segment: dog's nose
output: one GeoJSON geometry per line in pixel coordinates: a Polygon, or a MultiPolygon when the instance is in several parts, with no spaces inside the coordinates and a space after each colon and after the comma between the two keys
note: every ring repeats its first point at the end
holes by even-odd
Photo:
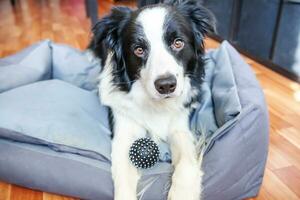
{"type": "Polygon", "coordinates": [[[177,81],[175,76],[171,75],[167,75],[169,76],[164,76],[157,79],[154,83],[156,90],[161,94],[169,94],[174,92],[176,88],[177,81]]]}

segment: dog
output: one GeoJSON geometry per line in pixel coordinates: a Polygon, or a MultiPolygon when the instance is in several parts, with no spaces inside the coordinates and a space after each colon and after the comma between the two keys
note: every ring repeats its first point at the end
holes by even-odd
{"type": "Polygon", "coordinates": [[[97,57],[101,59],[103,68],[100,74],[99,92],[101,103],[109,107],[110,125],[113,134],[111,160],[112,164],[111,171],[114,184],[114,200],[137,200],[137,184],[141,175],[139,170],[130,162],[128,154],[130,147],[134,141],[149,134],[154,141],[164,141],[169,144],[172,155],[172,163],[174,170],[172,177],[172,183],[168,195],[168,200],[199,200],[201,196],[201,181],[203,173],[201,169],[201,162],[197,155],[196,141],[189,127],[189,116],[199,104],[201,96],[201,85],[204,75],[204,39],[207,34],[215,31],[215,20],[211,12],[194,0],[177,0],[146,6],[136,10],[132,10],[126,7],[116,7],[112,9],[110,14],[101,19],[93,28],[93,35],[89,47],[97,57]]]}

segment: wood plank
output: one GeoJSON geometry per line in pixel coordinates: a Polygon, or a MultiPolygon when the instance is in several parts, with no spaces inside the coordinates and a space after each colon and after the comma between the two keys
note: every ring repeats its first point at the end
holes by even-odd
{"type": "Polygon", "coordinates": [[[277,152],[281,154],[293,165],[299,169],[300,169],[300,150],[288,141],[285,138],[278,134],[271,134],[270,137],[270,142],[271,142],[270,146],[274,148],[277,152]]]}
{"type": "Polygon", "coordinates": [[[295,129],[300,130],[300,121],[299,123],[300,117],[300,113],[294,113],[296,114],[287,115],[283,116],[284,120],[290,124],[292,124],[295,129]]]}
{"type": "Polygon", "coordinates": [[[9,200],[10,198],[10,185],[4,182],[1,182],[0,180],[0,200],[9,200]]]}
{"type": "Polygon", "coordinates": [[[258,197],[254,198],[254,200],[277,200],[270,194],[268,194],[270,193],[266,190],[264,184],[260,190],[258,197]]]}
{"type": "Polygon", "coordinates": [[[32,190],[21,187],[14,185],[12,185],[11,190],[10,200],[43,200],[43,196],[42,192],[34,190],[32,190]]]}
{"type": "Polygon", "coordinates": [[[271,170],[267,169],[266,169],[263,183],[264,182],[262,190],[263,194],[265,194],[261,197],[268,200],[299,200],[299,199],[296,194],[285,185],[271,170]]]}
{"type": "Polygon", "coordinates": [[[290,166],[292,165],[291,162],[289,162],[285,156],[285,155],[275,148],[274,147],[272,144],[269,148],[268,158],[267,163],[267,167],[272,170],[278,169],[290,166]]]}
{"type": "Polygon", "coordinates": [[[43,195],[43,200],[79,200],[79,199],[68,197],[57,195],[44,192],[43,195]]]}
{"type": "Polygon", "coordinates": [[[205,44],[206,49],[214,49],[219,47],[220,45],[220,43],[214,40],[209,39],[211,40],[206,40],[204,44],[205,44]]]}
{"type": "Polygon", "coordinates": [[[275,130],[280,130],[284,128],[288,128],[294,126],[287,120],[285,120],[284,115],[276,111],[277,110],[272,108],[274,107],[269,104],[268,106],[269,110],[269,118],[271,127],[275,130]]]}
{"type": "Polygon", "coordinates": [[[300,198],[300,170],[294,166],[291,166],[283,168],[275,170],[274,171],[274,172],[287,187],[291,190],[300,198]]]}
{"type": "Polygon", "coordinates": [[[292,144],[298,148],[300,151],[300,130],[295,128],[296,127],[290,127],[288,128],[283,129],[279,130],[278,129],[278,133],[282,136],[292,144]]]}

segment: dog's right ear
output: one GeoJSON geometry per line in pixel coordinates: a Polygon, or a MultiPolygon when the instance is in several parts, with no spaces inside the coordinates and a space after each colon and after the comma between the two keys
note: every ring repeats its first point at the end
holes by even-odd
{"type": "Polygon", "coordinates": [[[208,35],[206,34],[215,33],[216,29],[216,20],[212,12],[202,6],[201,0],[165,0],[164,3],[168,5],[174,6],[182,15],[186,17],[186,18],[189,22],[193,30],[194,35],[195,39],[195,43],[198,48],[198,53],[199,51],[202,55],[204,52],[204,42],[203,44],[204,38],[208,35]]]}
{"type": "Polygon", "coordinates": [[[120,37],[124,28],[124,27],[130,18],[131,14],[132,11],[127,7],[113,7],[110,14],[106,16],[96,23],[92,30],[93,36],[91,41],[88,47],[90,49],[94,52],[95,56],[102,58],[107,50],[113,50],[117,57],[121,56],[122,51],[121,53],[120,37]]]}

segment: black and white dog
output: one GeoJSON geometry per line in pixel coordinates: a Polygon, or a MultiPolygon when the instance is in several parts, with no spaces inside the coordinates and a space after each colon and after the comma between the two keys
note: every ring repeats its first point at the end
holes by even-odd
{"type": "Polygon", "coordinates": [[[99,93],[102,103],[110,108],[111,126],[114,136],[112,144],[112,174],[115,190],[115,200],[137,200],[136,189],[140,174],[138,170],[132,165],[128,157],[129,148],[136,139],[143,137],[148,133],[156,141],[162,140],[169,143],[172,154],[172,164],[174,168],[171,187],[168,196],[169,200],[199,200],[201,195],[201,180],[202,176],[201,165],[196,153],[195,140],[189,128],[189,115],[199,102],[201,82],[204,75],[203,60],[204,49],[203,40],[207,33],[214,31],[214,19],[210,12],[194,0],[178,0],[173,2],[148,6],[133,11],[125,7],[117,7],[112,9],[111,14],[105,17],[97,23],[93,30],[93,36],[90,46],[96,56],[101,58],[104,66],[100,75],[99,93]]]}

